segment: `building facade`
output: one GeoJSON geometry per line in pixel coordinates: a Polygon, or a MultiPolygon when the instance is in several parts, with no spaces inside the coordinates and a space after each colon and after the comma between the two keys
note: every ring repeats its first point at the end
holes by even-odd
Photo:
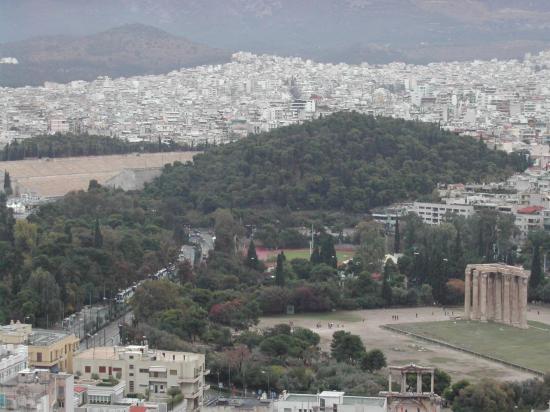
{"type": "Polygon", "coordinates": [[[73,372],[73,356],[79,346],[79,339],[73,334],[67,333],[63,331],[59,331],[40,329],[32,329],[31,325],[12,321],[11,324],[0,327],[0,343],[5,344],[25,344],[28,348],[28,366],[43,369],[47,369],[53,372],[61,371],[71,373],[73,372]]]}
{"type": "Polygon", "coordinates": [[[17,376],[19,372],[27,368],[28,362],[28,347],[22,345],[5,344],[7,345],[0,345],[0,384],[10,380],[17,376]]]}
{"type": "Polygon", "coordinates": [[[26,369],[19,372],[16,377],[4,383],[0,384],[0,411],[11,411],[70,412],[74,412],[74,379],[73,375],[64,373],[53,373],[47,370],[41,369],[26,369]]]}
{"type": "Polygon", "coordinates": [[[148,395],[150,399],[159,401],[168,399],[168,392],[170,388],[179,388],[187,402],[187,408],[191,410],[201,408],[203,401],[203,393],[208,387],[205,383],[205,376],[210,372],[205,369],[205,356],[201,354],[158,350],[153,350],[145,346],[107,347],[99,347],[86,350],[75,357],[75,373],[85,380],[94,377],[102,379],[113,377],[126,382],[125,395],[130,394],[148,395]]]}

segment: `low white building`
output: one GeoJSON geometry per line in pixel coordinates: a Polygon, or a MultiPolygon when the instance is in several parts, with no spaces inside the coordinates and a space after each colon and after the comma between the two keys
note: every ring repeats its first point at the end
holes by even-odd
{"type": "Polygon", "coordinates": [[[19,372],[27,368],[28,360],[28,350],[27,346],[21,345],[6,344],[4,345],[0,345],[0,383],[3,383],[16,377],[19,372]]]}
{"type": "Polygon", "coordinates": [[[335,412],[386,412],[387,408],[387,402],[385,397],[375,397],[345,396],[345,392],[329,391],[324,391],[319,394],[302,394],[284,393],[280,399],[274,402],[273,407],[273,412],[312,412],[316,411],[335,412]]]}
{"type": "Polygon", "coordinates": [[[203,402],[203,392],[209,388],[205,383],[205,376],[210,372],[205,369],[205,354],[148,349],[147,345],[141,346],[111,347],[98,347],[89,349],[78,354],[74,359],[74,372],[83,379],[103,379],[114,378],[126,382],[124,395],[132,394],[149,395],[151,400],[160,402],[169,399],[168,393],[170,388],[178,388],[187,402],[187,409],[192,410],[199,409],[203,402]]]}

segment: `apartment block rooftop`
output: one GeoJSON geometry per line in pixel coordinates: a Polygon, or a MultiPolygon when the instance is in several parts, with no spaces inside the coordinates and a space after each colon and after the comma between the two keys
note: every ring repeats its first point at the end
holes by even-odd
{"type": "Polygon", "coordinates": [[[205,355],[194,353],[151,349],[146,345],[130,345],[128,346],[117,346],[97,347],[88,349],[76,355],[81,359],[106,359],[115,360],[124,358],[126,355],[133,356],[139,360],[175,362],[182,362],[200,360],[205,355]]]}

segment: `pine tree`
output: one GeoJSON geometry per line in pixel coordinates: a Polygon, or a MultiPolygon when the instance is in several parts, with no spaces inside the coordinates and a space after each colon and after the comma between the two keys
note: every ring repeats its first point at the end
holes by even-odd
{"type": "Polygon", "coordinates": [[[8,196],[12,194],[13,193],[11,183],[11,179],[8,171],[5,171],[4,178],[4,191],[8,196]]]}
{"type": "Polygon", "coordinates": [[[254,241],[252,239],[249,244],[248,250],[247,253],[247,258],[246,263],[248,267],[255,269],[257,269],[259,264],[258,258],[256,250],[254,241]]]}
{"type": "Polygon", "coordinates": [[[396,254],[400,253],[400,235],[399,222],[399,218],[396,218],[395,230],[394,237],[394,253],[396,254]]]}
{"type": "Polygon", "coordinates": [[[278,254],[275,272],[275,281],[276,285],[280,287],[284,287],[285,285],[284,270],[284,258],[283,254],[278,254]]]}
{"type": "Polygon", "coordinates": [[[540,250],[540,246],[537,242],[533,246],[533,251],[531,267],[531,275],[529,279],[529,288],[530,292],[534,292],[541,282],[543,278],[542,268],[541,267],[540,250]]]}
{"type": "Polygon", "coordinates": [[[100,220],[96,219],[94,230],[94,247],[99,248],[103,247],[103,239],[100,227],[99,221],[100,220]]]}
{"type": "Polygon", "coordinates": [[[310,257],[310,261],[314,266],[320,264],[321,262],[320,252],[318,247],[316,246],[315,246],[310,257]]]}

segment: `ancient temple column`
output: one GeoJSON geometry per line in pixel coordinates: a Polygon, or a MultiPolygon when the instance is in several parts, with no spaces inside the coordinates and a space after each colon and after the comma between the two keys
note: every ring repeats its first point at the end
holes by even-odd
{"type": "Polygon", "coordinates": [[[511,324],[516,327],[519,326],[519,290],[518,277],[512,274],[511,285],[511,301],[512,305],[511,310],[511,324]]]}
{"type": "Polygon", "coordinates": [[[519,296],[519,326],[524,329],[528,328],[527,319],[527,288],[528,280],[524,278],[519,278],[520,291],[519,296]]]}
{"type": "Polygon", "coordinates": [[[495,316],[494,318],[496,322],[501,322],[502,320],[502,274],[500,273],[495,273],[495,316]]]}
{"type": "Polygon", "coordinates": [[[511,278],[509,274],[505,274],[504,277],[503,300],[502,305],[503,303],[503,322],[507,324],[511,324],[510,312],[510,286],[511,278]]]}
{"type": "Polygon", "coordinates": [[[494,293],[494,278],[493,273],[488,273],[487,276],[487,290],[486,294],[487,298],[486,319],[489,320],[493,320],[494,318],[494,300],[495,302],[494,293]]]}
{"type": "Polygon", "coordinates": [[[388,375],[388,391],[391,392],[392,392],[392,380],[391,369],[390,372],[388,375]]]}
{"type": "Polygon", "coordinates": [[[482,273],[481,275],[480,290],[480,319],[483,323],[487,321],[487,273],[482,273]]]}
{"type": "Polygon", "coordinates": [[[401,393],[405,393],[407,388],[406,385],[406,377],[407,377],[406,373],[402,373],[401,378],[401,393]]]}
{"type": "Polygon", "coordinates": [[[432,370],[431,375],[431,386],[430,393],[434,393],[434,378],[435,374],[432,370]]]}
{"type": "Polygon", "coordinates": [[[474,270],[472,275],[473,279],[472,283],[473,285],[473,296],[472,300],[473,300],[472,304],[471,319],[476,320],[480,319],[479,318],[479,272],[476,270],[474,270]]]}
{"type": "Polygon", "coordinates": [[[472,299],[471,294],[472,275],[470,270],[466,270],[468,271],[465,274],[465,290],[464,311],[464,318],[468,320],[470,319],[470,315],[471,303],[472,299]]]}
{"type": "Polygon", "coordinates": [[[417,373],[417,393],[422,393],[422,375],[421,373],[417,373]]]}

